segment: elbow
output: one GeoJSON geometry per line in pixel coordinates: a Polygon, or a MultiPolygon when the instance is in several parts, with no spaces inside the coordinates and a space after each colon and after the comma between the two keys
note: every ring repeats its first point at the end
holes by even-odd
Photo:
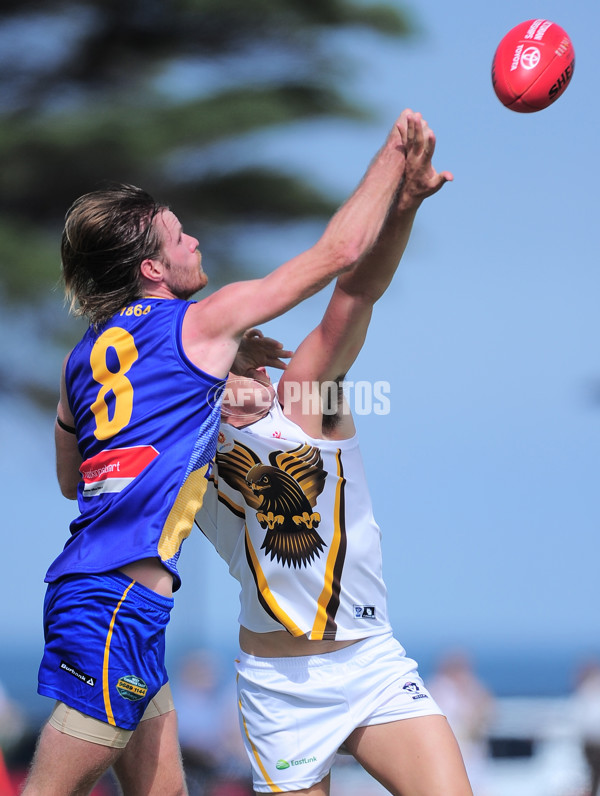
{"type": "Polygon", "coordinates": [[[58,481],[60,490],[62,495],[66,498],[70,500],[77,500],[78,494],[78,486],[79,480],[75,481],[72,480],[62,479],[59,476],[58,481]]]}
{"type": "Polygon", "coordinates": [[[325,254],[326,260],[329,263],[334,276],[338,276],[352,270],[358,263],[365,254],[365,250],[354,240],[346,240],[335,245],[330,246],[325,254]]]}
{"type": "Polygon", "coordinates": [[[370,285],[366,285],[359,280],[353,280],[351,277],[347,279],[341,278],[336,282],[336,289],[343,293],[347,300],[351,301],[356,308],[363,312],[368,310],[371,311],[378,300],[381,297],[382,293],[372,289],[370,285]]]}
{"type": "Polygon", "coordinates": [[[61,492],[64,497],[70,500],[77,500],[77,488],[69,487],[61,487],[61,492]]]}

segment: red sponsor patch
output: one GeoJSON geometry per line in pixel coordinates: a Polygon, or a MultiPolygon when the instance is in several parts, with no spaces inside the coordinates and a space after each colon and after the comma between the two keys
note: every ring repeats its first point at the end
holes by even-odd
{"type": "Polygon", "coordinates": [[[105,492],[119,492],[135,479],[159,453],[153,446],[134,446],[125,448],[108,449],[83,462],[80,469],[84,482],[84,495],[88,497],[105,492]]]}

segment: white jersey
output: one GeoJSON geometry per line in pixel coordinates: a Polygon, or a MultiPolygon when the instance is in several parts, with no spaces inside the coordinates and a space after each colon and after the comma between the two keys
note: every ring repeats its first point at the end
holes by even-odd
{"type": "Polygon", "coordinates": [[[267,417],[241,430],[221,423],[215,468],[201,509],[196,516],[197,524],[228,564],[230,573],[241,583],[239,623],[258,633],[287,629],[293,636],[307,635],[312,640],[343,640],[363,638],[389,631],[386,588],[382,578],[381,534],[373,513],[357,436],[344,440],[314,440],[284,416],[276,399],[267,417]]]}

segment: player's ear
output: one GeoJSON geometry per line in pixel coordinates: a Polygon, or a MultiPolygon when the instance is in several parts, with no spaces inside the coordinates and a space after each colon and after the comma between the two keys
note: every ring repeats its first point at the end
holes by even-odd
{"type": "Polygon", "coordinates": [[[140,270],[142,277],[152,282],[159,282],[163,278],[164,270],[164,265],[160,260],[151,258],[145,258],[140,265],[140,270]]]}

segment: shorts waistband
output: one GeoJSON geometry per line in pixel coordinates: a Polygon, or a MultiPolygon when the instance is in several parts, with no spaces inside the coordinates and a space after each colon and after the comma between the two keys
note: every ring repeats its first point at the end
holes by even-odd
{"type": "Polygon", "coordinates": [[[342,664],[368,652],[372,648],[384,643],[393,637],[391,630],[383,633],[359,639],[355,643],[336,650],[320,654],[312,655],[278,657],[270,658],[256,656],[240,651],[237,656],[240,663],[245,667],[257,669],[273,669],[289,671],[297,671],[326,666],[342,664]]]}
{"type": "Polygon", "coordinates": [[[126,586],[132,583],[134,584],[129,592],[141,598],[146,602],[151,602],[157,607],[169,610],[174,606],[174,597],[165,597],[119,571],[115,570],[104,574],[103,577],[108,580],[112,580],[126,586]]]}
{"type": "Polygon", "coordinates": [[[124,592],[127,587],[133,583],[133,585],[128,593],[128,597],[132,599],[146,604],[150,603],[156,607],[163,610],[170,611],[174,604],[174,598],[165,597],[131,578],[118,570],[111,570],[111,571],[99,573],[75,573],[64,576],[58,580],[52,582],[49,586],[76,581],[97,581],[101,583],[110,584],[114,587],[124,592]]]}

